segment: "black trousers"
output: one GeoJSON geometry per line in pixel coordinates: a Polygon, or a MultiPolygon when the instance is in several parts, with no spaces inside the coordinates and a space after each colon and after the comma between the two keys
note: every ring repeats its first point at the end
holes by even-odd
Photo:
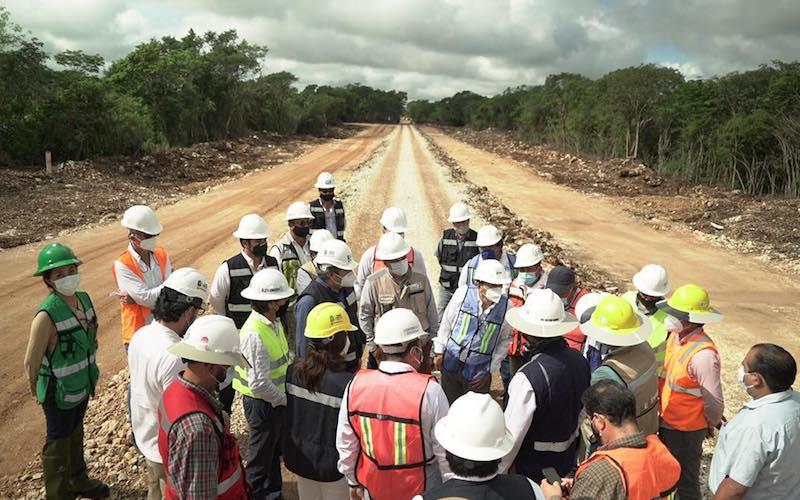
{"type": "Polygon", "coordinates": [[[282,486],[280,459],[281,454],[280,445],[284,418],[284,407],[274,407],[269,403],[259,399],[243,396],[243,403],[244,413],[249,426],[249,434],[248,461],[246,467],[247,478],[253,488],[253,499],[258,500],[270,500],[278,498],[281,494],[282,486]]]}
{"type": "Polygon", "coordinates": [[[78,426],[82,426],[89,399],[88,397],[78,405],[70,409],[59,409],[55,400],[55,381],[51,380],[42,406],[46,422],[46,442],[54,441],[58,439],[69,437],[78,426]]]}
{"type": "Polygon", "coordinates": [[[232,406],[235,394],[232,384],[228,385],[220,390],[218,398],[226,412],[230,415],[232,414],[232,406]]]}

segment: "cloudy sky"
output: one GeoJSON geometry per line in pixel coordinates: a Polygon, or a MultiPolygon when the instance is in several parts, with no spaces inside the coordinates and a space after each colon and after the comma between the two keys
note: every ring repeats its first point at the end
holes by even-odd
{"type": "Polygon", "coordinates": [[[378,88],[406,90],[411,98],[441,98],[466,88],[489,96],[510,86],[541,83],[548,74],[566,71],[597,77],[611,70],[645,62],[654,62],[679,68],[688,79],[753,68],[774,59],[795,60],[800,49],[800,1],[791,0],[364,0],[0,0],[16,22],[44,41],[49,52],[72,49],[101,53],[108,61],[121,57],[143,40],[166,35],[183,36],[191,27],[198,31],[236,29],[243,38],[269,47],[264,72],[287,70],[297,75],[301,83],[337,84],[359,82],[378,88]]]}

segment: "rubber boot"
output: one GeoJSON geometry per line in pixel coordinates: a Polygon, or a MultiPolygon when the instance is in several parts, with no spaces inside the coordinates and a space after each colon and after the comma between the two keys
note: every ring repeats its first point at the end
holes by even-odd
{"type": "Polygon", "coordinates": [[[84,456],[84,432],[82,424],[79,424],[68,439],[70,440],[70,466],[71,490],[73,493],[82,497],[94,499],[104,499],[109,497],[110,493],[109,487],[101,481],[96,479],[89,479],[84,456]]]}
{"type": "Polygon", "coordinates": [[[47,442],[44,446],[42,452],[42,462],[46,496],[47,500],[73,500],[75,497],[70,488],[70,466],[69,462],[70,458],[70,438],[68,437],[47,442]]]}

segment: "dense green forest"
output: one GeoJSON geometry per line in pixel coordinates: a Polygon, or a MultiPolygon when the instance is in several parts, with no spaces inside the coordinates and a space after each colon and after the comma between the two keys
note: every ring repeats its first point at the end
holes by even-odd
{"type": "Polygon", "coordinates": [[[786,63],[777,61],[754,70],[702,80],[687,80],[676,70],[649,64],[612,71],[596,81],[577,74],[565,73],[549,76],[543,85],[512,88],[491,98],[464,91],[436,102],[416,101],[408,103],[408,113],[415,122],[471,127],[477,129],[493,128],[511,131],[526,141],[548,144],[569,152],[594,158],[629,157],[640,158],[660,173],[681,176],[689,181],[726,186],[753,194],[800,195],[800,62],[786,63]]]}
{"type": "Polygon", "coordinates": [[[251,130],[319,134],[329,125],[344,122],[398,122],[405,108],[405,92],[378,90],[357,84],[338,87],[310,85],[299,91],[294,84],[298,78],[287,72],[262,75],[262,64],[268,49],[240,39],[235,31],[199,35],[191,31],[181,39],[166,37],[141,43],[132,52],[108,65],[100,55],[72,50],[51,55],[45,52],[42,42],[13,23],[7,10],[0,9],[0,164],[41,164],[44,150],[52,150],[55,159],[79,159],[101,155],[150,152],[165,147],[239,136],[251,130]]]}

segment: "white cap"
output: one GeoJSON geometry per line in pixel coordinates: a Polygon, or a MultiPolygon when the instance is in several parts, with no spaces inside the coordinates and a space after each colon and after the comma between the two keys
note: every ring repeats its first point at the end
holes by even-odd
{"type": "Polygon", "coordinates": [[[498,261],[494,259],[481,259],[475,271],[473,280],[496,285],[504,285],[509,284],[511,280],[504,266],[498,261]]]}
{"type": "Polygon", "coordinates": [[[439,444],[452,454],[467,460],[486,462],[500,459],[507,455],[513,447],[513,434],[505,427],[505,420],[503,411],[497,402],[488,394],[480,394],[470,391],[454,401],[446,415],[438,421],[434,429],[434,434],[439,444]]]}
{"type": "Polygon", "coordinates": [[[407,218],[404,210],[398,207],[390,207],[385,209],[380,220],[380,222],[388,231],[398,233],[405,233],[408,229],[407,218]]]}
{"type": "Polygon", "coordinates": [[[489,247],[496,244],[502,240],[502,235],[495,225],[485,225],[478,230],[477,235],[476,243],[478,247],[489,247]]]}
{"type": "Polygon", "coordinates": [[[164,282],[163,286],[190,297],[201,299],[204,303],[208,300],[209,286],[206,277],[200,272],[193,268],[184,267],[174,270],[167,278],[164,282]]]}
{"type": "Polygon", "coordinates": [[[278,300],[291,297],[294,293],[294,289],[290,288],[288,282],[283,274],[275,268],[267,268],[256,272],[251,279],[249,286],[241,292],[241,296],[248,299],[258,301],[267,301],[278,300]]]}
{"type": "Polygon", "coordinates": [[[398,308],[389,311],[383,314],[376,323],[374,341],[385,353],[392,354],[401,353],[405,351],[405,344],[409,342],[428,335],[422,328],[418,318],[410,309],[398,308]]]}
{"type": "Polygon", "coordinates": [[[448,221],[453,223],[466,221],[470,219],[472,215],[469,208],[465,203],[461,202],[457,202],[450,207],[448,221]]]}
{"type": "Polygon", "coordinates": [[[145,205],[136,205],[130,207],[124,212],[121,223],[124,227],[144,233],[151,236],[159,235],[162,231],[163,227],[159,222],[154,210],[145,205]]]}
{"type": "Polygon", "coordinates": [[[537,265],[543,260],[544,255],[541,249],[538,245],[530,243],[526,243],[519,248],[516,254],[516,260],[514,264],[514,268],[523,268],[537,265]]]}
{"type": "Polygon", "coordinates": [[[561,298],[549,289],[535,289],[530,291],[523,306],[510,309],[506,315],[506,319],[512,327],[527,335],[542,338],[556,337],[561,336],[575,329],[580,323],[572,316],[565,312],[561,298]]]}
{"type": "Polygon", "coordinates": [[[325,243],[334,239],[332,234],[326,229],[317,229],[312,232],[309,240],[309,245],[310,251],[319,253],[325,243]]]}
{"type": "Polygon", "coordinates": [[[196,319],[188,329],[182,341],[173,344],[166,350],[177,357],[199,362],[225,366],[239,366],[245,368],[250,366],[247,360],[242,356],[240,349],[239,332],[233,320],[227,317],[218,315],[206,315],[196,319]]]}
{"type": "Polygon", "coordinates": [[[318,253],[314,261],[318,266],[325,265],[329,265],[342,270],[354,270],[358,265],[354,260],[349,246],[341,240],[332,239],[326,242],[318,253]]]}
{"type": "Polygon", "coordinates": [[[265,220],[257,214],[253,213],[245,215],[241,218],[238,228],[233,234],[233,236],[239,239],[254,240],[266,238],[270,236],[271,232],[265,220]]]}
{"type": "Polygon", "coordinates": [[[322,172],[318,177],[316,182],[315,187],[319,189],[331,189],[335,188],[335,184],[333,175],[328,172],[322,172]]]}
{"type": "Polygon", "coordinates": [[[307,219],[313,220],[314,218],[311,213],[309,204],[302,202],[298,201],[292,203],[289,207],[286,214],[285,220],[290,221],[294,220],[307,219]]]}
{"type": "Polygon", "coordinates": [[[411,249],[410,245],[407,242],[401,235],[393,232],[389,232],[382,235],[376,248],[375,257],[380,260],[387,261],[395,260],[407,255],[411,249]]]}
{"type": "Polygon", "coordinates": [[[671,288],[668,279],[667,271],[661,266],[656,264],[646,264],[639,272],[634,275],[632,280],[635,288],[640,292],[649,296],[656,297],[664,297],[670,292],[671,288]]]}

